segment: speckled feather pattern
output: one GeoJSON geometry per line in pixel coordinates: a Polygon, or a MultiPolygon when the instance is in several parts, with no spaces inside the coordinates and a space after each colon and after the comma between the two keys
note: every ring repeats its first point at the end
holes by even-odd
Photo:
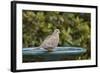
{"type": "Polygon", "coordinates": [[[55,29],[53,33],[46,38],[40,46],[40,48],[43,48],[49,50],[49,48],[53,49],[58,46],[59,40],[59,32],[61,32],[57,29],[55,29]]]}

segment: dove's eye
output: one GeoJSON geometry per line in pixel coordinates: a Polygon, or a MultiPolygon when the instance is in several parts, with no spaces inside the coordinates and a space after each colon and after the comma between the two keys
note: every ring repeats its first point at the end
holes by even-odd
{"type": "Polygon", "coordinates": [[[58,29],[57,32],[59,32],[58,29]]]}
{"type": "Polygon", "coordinates": [[[57,30],[55,31],[58,33],[61,31],[57,30]]]}

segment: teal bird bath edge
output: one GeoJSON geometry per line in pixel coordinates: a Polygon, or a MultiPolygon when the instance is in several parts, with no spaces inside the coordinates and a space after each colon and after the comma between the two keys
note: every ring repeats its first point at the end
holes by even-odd
{"type": "Polygon", "coordinates": [[[44,49],[40,49],[35,47],[33,48],[23,48],[22,50],[23,58],[23,62],[41,62],[52,61],[56,61],[71,60],[75,60],[76,57],[79,56],[83,55],[86,51],[86,49],[85,48],[75,47],[58,47],[54,49],[53,50],[52,52],[48,52],[48,51],[44,49]]]}

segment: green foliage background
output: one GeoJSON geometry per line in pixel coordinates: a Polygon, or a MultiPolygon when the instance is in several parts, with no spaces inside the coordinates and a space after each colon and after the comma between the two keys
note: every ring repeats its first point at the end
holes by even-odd
{"type": "MultiPolygon", "coordinates": [[[[23,28],[23,48],[27,47],[31,47],[38,46],[42,43],[44,39],[54,31],[54,29],[58,28],[59,29],[61,33],[60,34],[60,39],[58,47],[59,46],[69,46],[82,47],[87,49],[87,51],[84,55],[83,57],[82,55],[81,59],[86,59],[90,58],[91,49],[90,45],[91,41],[90,38],[91,40],[91,22],[90,24],[91,20],[90,21],[91,17],[91,14],[89,13],[80,13],[66,12],[50,11],[35,11],[27,10],[23,10],[22,14],[23,28]]],[[[77,57],[79,58],[81,57],[79,57],[77,57]]]]}

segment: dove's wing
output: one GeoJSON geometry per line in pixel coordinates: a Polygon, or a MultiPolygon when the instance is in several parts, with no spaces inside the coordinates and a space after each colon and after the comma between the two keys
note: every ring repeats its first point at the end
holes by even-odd
{"type": "Polygon", "coordinates": [[[44,42],[49,39],[50,39],[51,35],[50,35],[46,37],[44,41],[44,42]]]}
{"type": "Polygon", "coordinates": [[[50,35],[47,37],[46,38],[40,46],[40,47],[44,47],[45,45],[51,37],[51,35],[50,35]]]}
{"type": "Polygon", "coordinates": [[[53,35],[51,35],[47,37],[40,46],[40,47],[45,48],[53,48],[57,46],[59,41],[59,36],[55,35],[57,36],[53,35]]]}

